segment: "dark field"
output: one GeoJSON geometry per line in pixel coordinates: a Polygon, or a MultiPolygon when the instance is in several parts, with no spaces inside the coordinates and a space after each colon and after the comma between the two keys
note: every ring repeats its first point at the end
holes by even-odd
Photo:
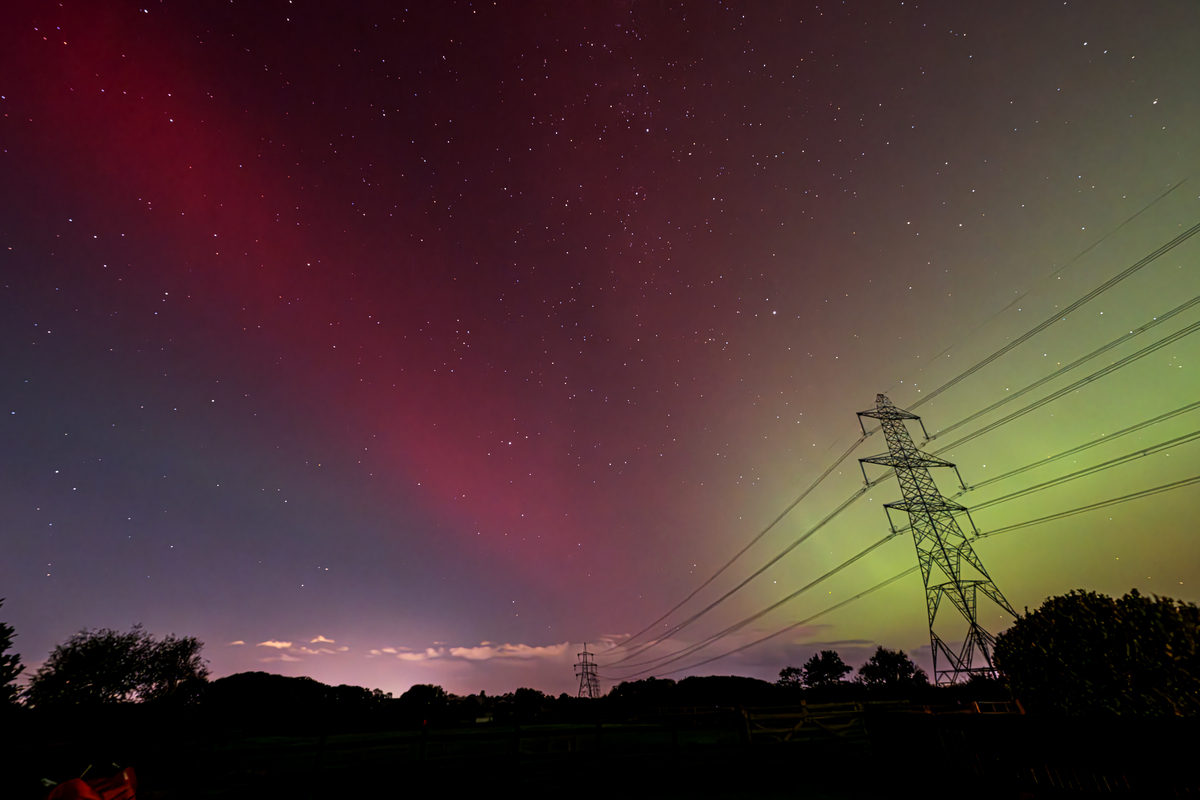
{"type": "Polygon", "coordinates": [[[444,794],[567,793],[574,797],[655,796],[849,798],[911,795],[945,790],[971,797],[1200,797],[1193,756],[1200,731],[1192,719],[1089,719],[977,713],[924,714],[920,708],[873,708],[867,703],[782,709],[663,709],[639,722],[573,723],[410,728],[406,730],[229,730],[200,719],[154,719],[146,713],[109,713],[89,720],[27,716],[18,729],[6,728],[3,798],[35,800],[46,795],[39,779],[66,780],[93,764],[90,776],[114,773],[113,763],[137,769],[140,798],[277,798],[402,797],[419,791],[444,794]]]}

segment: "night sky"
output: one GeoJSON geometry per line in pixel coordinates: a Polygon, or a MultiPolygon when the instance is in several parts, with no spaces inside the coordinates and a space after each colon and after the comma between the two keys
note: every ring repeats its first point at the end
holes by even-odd
{"type": "MultiPolygon", "coordinates": [[[[439,683],[454,693],[577,690],[572,665],[584,641],[601,652],[653,623],[760,532],[861,436],[856,417],[881,391],[906,408],[1200,223],[1200,6],[1192,2],[637,2],[503,3],[115,2],[9,2],[0,13],[0,573],[1,614],[31,670],[75,630],[102,627],[199,636],[215,676],[256,669],[403,692],[412,683],[439,683]]],[[[688,666],[799,622],[916,564],[911,537],[899,536],[829,580],[690,657],[649,672],[631,665],[700,641],[781,599],[889,532],[882,504],[901,497],[894,479],[880,483],[746,587],[638,659],[600,655],[602,686],[632,675],[742,674],[767,678],[831,646],[856,666],[878,645],[907,650],[930,669],[922,580],[913,574],[758,646],[690,670],[688,666]]],[[[1200,599],[1200,487],[1188,486],[981,539],[974,547],[1017,610],[1076,588],[1200,599]]],[[[936,450],[1200,321],[1200,305],[1160,318],[1200,294],[1200,238],[1185,240],[917,409],[932,435],[1152,321],[1160,323],[929,444],[936,450]]],[[[966,443],[939,450],[973,485],[1197,402],[1200,337],[1182,336],[966,443]]],[[[1200,475],[1200,445],[1185,441],[972,514],[985,532],[1200,475]]],[[[654,631],[664,632],[742,581],[862,486],[857,459],[887,449],[874,435],[728,570],[654,631]]],[[[1199,408],[962,495],[970,507],[1200,430],[1199,408]]],[[[993,633],[1009,624],[996,607],[980,607],[993,633]]]]}

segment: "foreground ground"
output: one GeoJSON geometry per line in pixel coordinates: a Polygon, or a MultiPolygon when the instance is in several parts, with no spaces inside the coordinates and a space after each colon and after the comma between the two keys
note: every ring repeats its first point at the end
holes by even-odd
{"type": "Polygon", "coordinates": [[[417,727],[406,730],[275,731],[270,734],[144,720],[133,726],[106,720],[39,720],[22,730],[5,729],[3,797],[34,800],[46,795],[39,779],[65,780],[92,766],[92,775],[115,772],[114,764],[137,769],[141,798],[298,798],[399,797],[418,792],[477,794],[570,792],[573,797],[646,796],[841,799],[945,791],[983,797],[1121,796],[1200,797],[1200,781],[1190,758],[1200,727],[1184,719],[1054,719],[1011,714],[928,714],[919,709],[879,709],[849,703],[841,706],[752,710],[749,715],[733,709],[667,710],[637,722],[417,727]]]}

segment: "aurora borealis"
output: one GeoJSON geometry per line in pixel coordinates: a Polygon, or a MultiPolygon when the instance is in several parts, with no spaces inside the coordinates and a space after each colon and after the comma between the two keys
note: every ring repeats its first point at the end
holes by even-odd
{"type": "MultiPolygon", "coordinates": [[[[454,692],[574,691],[571,664],[584,641],[600,651],[657,619],[757,534],[859,436],[856,417],[882,391],[904,408],[1200,222],[1199,10],[1194,3],[423,3],[79,2],[10,3],[0,15],[0,506],[3,510],[0,617],[17,628],[16,649],[33,668],[56,643],[86,626],[199,636],[215,676],[254,668],[397,691],[435,682],[454,692]]],[[[1200,599],[1195,486],[981,539],[975,549],[1018,610],[1074,588],[1200,599]]],[[[943,455],[971,485],[1196,401],[1200,339],[1185,337],[943,455]]],[[[1189,239],[917,410],[932,434],[1200,295],[1199,243],[1189,239]]],[[[929,660],[921,581],[913,575],[785,636],[698,669],[768,678],[829,646],[857,666],[878,643],[929,660]]],[[[883,483],[736,595],[653,652],[687,646],[771,604],[888,532],[882,504],[900,497],[894,481],[883,483]]],[[[1187,443],[976,513],[984,532],[1200,474],[1197,444],[1187,443]]],[[[712,656],[822,610],[915,563],[912,541],[902,537],[703,653],[712,656]]],[[[863,482],[856,459],[885,449],[875,436],[692,604],[718,597],[849,497],[863,482]]],[[[960,497],[967,507],[1197,430],[1195,411],[960,497]]],[[[1193,307],[954,433],[955,439],[1196,322],[1193,307]]],[[[982,620],[995,632],[1007,624],[989,608],[982,620]]],[[[605,669],[605,687],[636,670],[605,669]]]]}

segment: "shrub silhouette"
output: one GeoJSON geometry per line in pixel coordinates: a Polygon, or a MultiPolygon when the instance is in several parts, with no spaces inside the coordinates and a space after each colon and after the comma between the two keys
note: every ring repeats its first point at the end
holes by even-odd
{"type": "Polygon", "coordinates": [[[995,663],[1007,679],[1015,695],[1035,711],[1068,714],[1195,715],[1200,711],[1200,652],[1197,648],[1200,608],[1193,604],[1164,597],[1147,598],[1134,590],[1120,599],[1081,590],[1047,599],[1039,609],[1019,617],[1015,624],[996,639],[995,663]]]}
{"type": "Polygon", "coordinates": [[[144,631],[139,623],[124,633],[106,629],[80,631],[54,649],[45,663],[35,673],[26,692],[26,699],[33,706],[83,705],[161,700],[172,696],[188,683],[207,680],[208,670],[200,655],[203,644],[195,638],[169,635],[160,641],[144,631]]]}
{"type": "MultiPolygon", "coordinates": [[[[12,705],[21,691],[13,683],[25,668],[20,662],[20,654],[8,654],[15,632],[14,628],[4,623],[0,623],[0,706],[12,705]]],[[[4,598],[0,598],[1,606],[4,598]]]]}

